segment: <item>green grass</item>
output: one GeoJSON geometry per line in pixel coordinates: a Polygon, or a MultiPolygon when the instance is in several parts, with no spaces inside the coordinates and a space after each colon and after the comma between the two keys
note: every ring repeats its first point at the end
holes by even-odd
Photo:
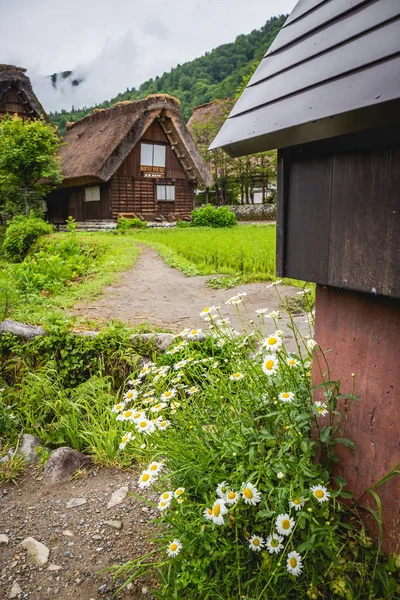
{"type": "MultiPolygon", "coordinates": [[[[263,226],[247,225],[224,229],[200,228],[166,229],[151,229],[132,232],[134,239],[145,243],[157,249],[159,253],[166,262],[190,275],[213,275],[218,274],[240,276],[240,282],[269,281],[276,279],[275,271],[276,265],[275,253],[276,249],[276,229],[274,223],[263,226]]],[[[286,280],[286,283],[299,284],[293,280],[286,280]]]]}
{"type": "MultiPolygon", "coordinates": [[[[24,322],[45,324],[56,313],[65,314],[65,310],[73,307],[77,301],[84,299],[88,300],[100,294],[104,287],[114,282],[118,274],[132,267],[140,252],[140,248],[130,238],[102,232],[83,232],[75,235],[85,250],[90,252],[93,256],[89,268],[83,276],[67,285],[53,295],[37,293],[21,295],[13,287],[11,276],[12,265],[6,262],[3,256],[0,256],[0,313],[4,312],[3,308],[5,303],[7,304],[7,316],[24,322]]],[[[50,243],[65,239],[71,233],[57,233],[43,238],[36,244],[31,253],[44,248],[50,243]]],[[[0,314],[3,319],[5,314],[0,314]]]]}

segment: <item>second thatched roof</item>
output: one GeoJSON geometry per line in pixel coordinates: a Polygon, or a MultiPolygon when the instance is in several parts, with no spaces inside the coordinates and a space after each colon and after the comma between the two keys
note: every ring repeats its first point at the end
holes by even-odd
{"type": "Polygon", "coordinates": [[[66,144],[60,149],[60,155],[64,177],[63,186],[80,185],[88,182],[107,181],[111,178],[154,120],[158,120],[181,163],[188,177],[197,187],[207,187],[213,185],[213,179],[192,137],[182,119],[179,101],[170,95],[149,95],[145,100],[121,102],[110,108],[102,110],[96,109],[91,114],[77,122],[68,124],[65,139],[66,144]]]}

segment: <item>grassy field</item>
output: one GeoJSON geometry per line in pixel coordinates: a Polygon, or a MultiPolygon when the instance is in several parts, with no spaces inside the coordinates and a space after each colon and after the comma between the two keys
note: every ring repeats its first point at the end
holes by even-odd
{"type": "Polygon", "coordinates": [[[276,230],[274,224],[266,225],[249,225],[223,229],[199,228],[169,229],[155,229],[141,230],[130,233],[136,240],[144,242],[156,248],[167,262],[191,275],[200,274],[204,275],[223,274],[233,276],[240,276],[241,282],[260,281],[270,281],[275,279],[275,263],[276,230]]]}

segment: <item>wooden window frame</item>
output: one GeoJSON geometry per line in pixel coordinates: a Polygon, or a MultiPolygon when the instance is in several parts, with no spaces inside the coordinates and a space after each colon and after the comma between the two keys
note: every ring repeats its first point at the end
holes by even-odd
{"type": "Polygon", "coordinates": [[[164,172],[166,164],[166,145],[162,144],[156,144],[151,142],[147,142],[143,141],[140,148],[140,169],[143,171],[147,171],[164,172]],[[152,146],[152,164],[145,164],[142,160],[142,152],[143,146],[152,146]],[[163,148],[164,152],[163,153],[163,165],[154,165],[155,154],[154,149],[155,147],[159,148],[163,148]]]}
{"type": "Polygon", "coordinates": [[[96,186],[91,186],[85,187],[84,200],[84,202],[100,202],[101,200],[101,192],[100,185],[96,186]],[[94,190],[98,190],[98,198],[92,198],[91,196],[94,194],[94,190]]]}
{"type": "Polygon", "coordinates": [[[155,187],[156,187],[155,193],[156,197],[156,202],[167,202],[171,203],[175,202],[176,197],[175,194],[175,184],[171,183],[157,183],[155,187]],[[165,192],[165,197],[163,198],[159,198],[158,195],[158,188],[164,188],[165,192]],[[166,189],[168,188],[173,189],[173,198],[167,198],[166,189]]]}

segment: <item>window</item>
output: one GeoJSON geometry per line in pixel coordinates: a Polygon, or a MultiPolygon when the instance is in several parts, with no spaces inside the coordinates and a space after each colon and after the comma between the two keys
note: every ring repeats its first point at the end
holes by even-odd
{"type": "Polygon", "coordinates": [[[142,143],[141,146],[141,166],[158,167],[165,167],[165,158],[166,150],[165,146],[161,145],[156,145],[152,144],[142,143]]]}
{"type": "Polygon", "coordinates": [[[93,186],[91,187],[86,187],[85,190],[85,202],[101,201],[100,200],[100,186],[93,186]]]}
{"type": "Polygon", "coordinates": [[[175,186],[173,185],[158,185],[156,186],[157,190],[157,201],[175,201],[175,186]]]}

